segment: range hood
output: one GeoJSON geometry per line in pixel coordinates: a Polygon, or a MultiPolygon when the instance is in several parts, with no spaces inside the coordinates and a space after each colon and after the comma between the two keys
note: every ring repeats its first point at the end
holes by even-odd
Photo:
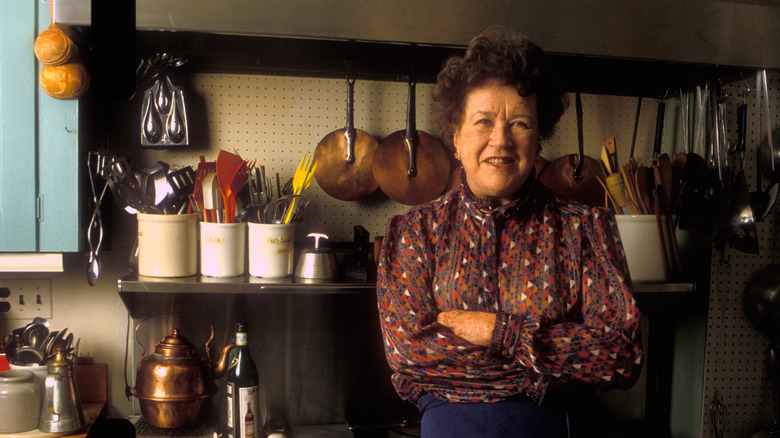
{"type": "MultiPolygon", "coordinates": [[[[444,51],[464,47],[472,36],[489,26],[497,24],[522,31],[550,53],[568,57],[586,57],[603,60],[623,60],[691,65],[748,68],[780,68],[780,52],[776,49],[780,40],[780,1],[772,0],[658,0],[651,2],[626,2],[622,0],[548,0],[543,2],[514,0],[303,0],[136,0],[136,29],[142,34],[179,38],[178,44],[183,44],[183,35],[206,42],[221,37],[231,42],[240,37],[243,46],[247,37],[273,40],[316,41],[325,44],[363,44],[385,47],[410,45],[444,51]]],[[[53,19],[58,25],[87,27],[91,25],[90,0],[56,0],[53,19]]]]}

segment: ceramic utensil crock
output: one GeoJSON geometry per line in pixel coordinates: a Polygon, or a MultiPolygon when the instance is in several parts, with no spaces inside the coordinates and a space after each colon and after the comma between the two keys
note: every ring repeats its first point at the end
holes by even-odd
{"type": "Polygon", "coordinates": [[[34,380],[33,372],[20,370],[9,370],[0,372],[0,433],[6,434],[22,432],[37,428],[41,402],[40,387],[34,380]]]}

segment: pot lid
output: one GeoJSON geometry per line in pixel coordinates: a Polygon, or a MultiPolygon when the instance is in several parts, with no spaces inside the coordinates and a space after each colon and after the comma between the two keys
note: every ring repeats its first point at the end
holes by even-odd
{"type": "Polygon", "coordinates": [[[55,355],[46,365],[49,367],[56,367],[67,366],[71,364],[61,351],[57,351],[55,355]]]}
{"type": "Polygon", "coordinates": [[[195,356],[196,353],[193,345],[185,336],[181,335],[178,328],[173,330],[173,334],[165,337],[160,343],[158,343],[155,349],[155,353],[166,356],[195,356]]]}

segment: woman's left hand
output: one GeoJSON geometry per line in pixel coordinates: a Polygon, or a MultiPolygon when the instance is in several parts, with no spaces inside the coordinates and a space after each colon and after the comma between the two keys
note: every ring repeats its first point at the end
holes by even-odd
{"type": "Polygon", "coordinates": [[[453,310],[439,313],[437,317],[437,322],[451,329],[455,335],[473,344],[488,347],[490,343],[496,320],[496,314],[478,311],[474,311],[453,310]]]}

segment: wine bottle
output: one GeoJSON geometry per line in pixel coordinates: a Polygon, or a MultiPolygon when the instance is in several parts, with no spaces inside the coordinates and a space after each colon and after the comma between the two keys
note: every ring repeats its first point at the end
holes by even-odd
{"type": "Polygon", "coordinates": [[[231,354],[231,360],[227,375],[227,434],[229,438],[256,438],[255,415],[260,415],[259,398],[259,382],[257,369],[252,359],[248,342],[248,324],[240,321],[236,326],[236,342],[231,354]]]}

